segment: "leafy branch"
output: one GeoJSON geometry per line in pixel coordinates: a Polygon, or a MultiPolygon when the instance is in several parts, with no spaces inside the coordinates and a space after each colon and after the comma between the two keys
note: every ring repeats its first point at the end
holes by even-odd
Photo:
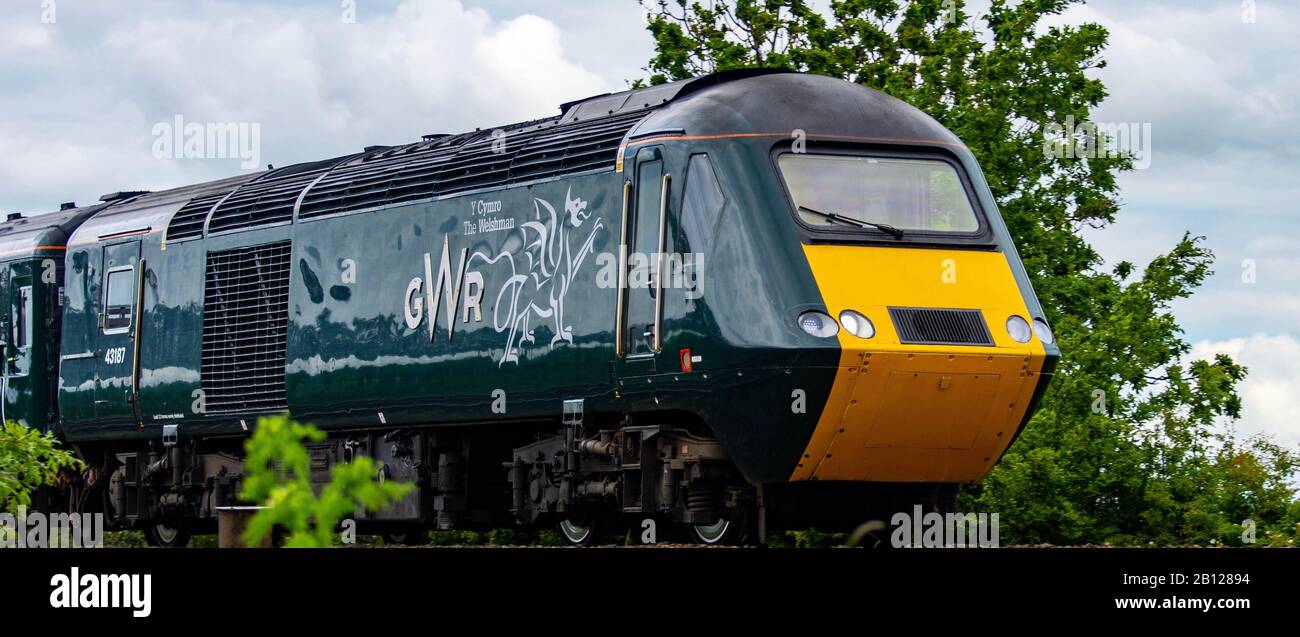
{"type": "Polygon", "coordinates": [[[342,520],[362,508],[369,511],[379,510],[402,498],[412,489],[414,485],[379,480],[377,463],[368,456],[358,456],[350,462],[336,464],[331,469],[330,481],[321,488],[318,496],[314,491],[311,480],[309,454],[302,441],[319,442],[326,438],[325,434],[312,426],[290,421],[286,416],[260,417],[255,433],[246,443],[245,476],[240,496],[244,501],[260,503],[264,508],[256,513],[249,522],[241,538],[248,547],[262,544],[279,525],[289,532],[284,546],[292,548],[321,548],[331,546],[334,532],[342,520]]]}
{"type": "Polygon", "coordinates": [[[74,473],[84,470],[85,466],[71,451],[60,448],[60,441],[50,432],[41,432],[12,421],[7,421],[0,425],[0,511],[10,511],[31,505],[31,493],[42,486],[56,486],[65,472],[74,473]]]}

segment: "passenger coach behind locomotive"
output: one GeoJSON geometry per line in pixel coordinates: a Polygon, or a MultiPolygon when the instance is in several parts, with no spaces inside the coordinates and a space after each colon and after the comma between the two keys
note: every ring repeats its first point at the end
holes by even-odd
{"type": "Polygon", "coordinates": [[[58,357],[59,296],[62,284],[64,253],[69,235],[83,222],[107,204],[81,208],[69,202],[56,212],[26,217],[19,213],[10,214],[0,226],[0,335],[0,348],[3,352],[2,382],[3,390],[0,394],[0,417],[42,431],[49,431],[57,421],[54,393],[57,381],[58,357]]]}
{"type": "Polygon", "coordinates": [[[134,199],[98,213],[77,230],[68,248],[59,403],[64,432],[93,467],[90,488],[121,523],[147,528],[155,543],[182,544],[193,525],[210,525],[215,507],[236,503],[243,442],[261,414],[286,412],[329,431],[331,438],[310,448],[314,480],[325,480],[331,464],[365,453],[380,461],[384,478],[416,482],[420,487],[399,505],[360,521],[364,528],[391,532],[507,524],[557,524],[571,542],[593,542],[608,523],[681,523],[704,543],[741,540],[760,515],[785,514],[784,523],[861,522],[879,503],[947,502],[954,485],[983,477],[1023,426],[1059,354],[977,164],[961,142],[923,113],[881,93],[831,78],[739,71],[564,104],[561,116],[471,134],[427,136],[423,141],[134,199]]]}

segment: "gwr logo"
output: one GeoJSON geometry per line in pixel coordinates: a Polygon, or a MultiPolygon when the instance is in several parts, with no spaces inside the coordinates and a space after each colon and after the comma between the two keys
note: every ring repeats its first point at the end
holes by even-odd
{"type": "Polygon", "coordinates": [[[463,298],[461,321],[465,323],[471,322],[471,312],[474,322],[482,321],[481,301],[484,290],[484,278],[480,272],[466,269],[468,249],[462,248],[458,265],[453,275],[450,259],[448,238],[445,234],[436,280],[433,271],[431,254],[426,252],[424,256],[424,277],[415,277],[409,283],[406,289],[404,300],[405,323],[413,331],[426,321],[430,340],[434,340],[438,309],[445,289],[448,339],[452,338],[457,309],[463,298]]]}

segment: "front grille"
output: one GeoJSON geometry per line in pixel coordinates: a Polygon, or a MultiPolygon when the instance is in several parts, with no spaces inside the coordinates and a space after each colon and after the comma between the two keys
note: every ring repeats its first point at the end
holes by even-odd
{"type": "Polygon", "coordinates": [[[908,344],[933,344],[994,346],[994,344],[981,311],[977,310],[922,308],[900,308],[890,307],[889,312],[901,343],[908,344]]]}
{"type": "Polygon", "coordinates": [[[286,408],[285,369],[287,314],[291,256],[290,241],[279,242],[207,253],[201,380],[207,413],[231,413],[276,411],[286,408]]]}

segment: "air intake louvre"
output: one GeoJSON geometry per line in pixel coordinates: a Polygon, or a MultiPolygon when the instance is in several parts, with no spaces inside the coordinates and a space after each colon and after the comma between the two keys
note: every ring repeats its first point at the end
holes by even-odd
{"type": "Polygon", "coordinates": [[[647,114],[640,111],[557,126],[554,120],[527,123],[505,129],[504,137],[485,131],[439,138],[429,142],[387,150],[350,161],[332,170],[308,191],[299,209],[300,219],[421,199],[614,166],[619,145],[629,130],[647,114]]]}
{"type": "Polygon", "coordinates": [[[208,233],[291,222],[296,201],[302,191],[335,164],[338,160],[329,160],[300,167],[290,167],[263,177],[240,187],[217,207],[208,223],[208,233]]]}
{"type": "Polygon", "coordinates": [[[201,386],[204,392],[207,413],[233,413],[278,411],[286,408],[285,367],[288,294],[291,266],[290,241],[279,242],[208,253],[205,283],[201,386]]]}
{"type": "Polygon", "coordinates": [[[204,224],[208,214],[212,208],[216,204],[231,191],[227,190],[193,198],[174,214],[169,223],[166,235],[168,240],[177,240],[202,236],[204,224]]]}
{"type": "Polygon", "coordinates": [[[633,114],[593,120],[578,126],[567,126],[539,131],[514,157],[511,164],[509,175],[511,181],[540,178],[570,172],[578,172],[603,166],[612,166],[616,160],[617,148],[630,128],[643,115],[633,114]]]}
{"type": "Polygon", "coordinates": [[[483,132],[437,138],[430,142],[387,150],[352,160],[332,170],[308,191],[299,210],[300,219],[428,197],[438,168],[455,154],[461,144],[473,138],[481,137],[483,132]]]}
{"type": "Polygon", "coordinates": [[[900,308],[890,307],[889,312],[901,343],[912,344],[936,344],[993,346],[994,344],[981,311],[977,310],[920,308],[900,308]]]}
{"type": "Polygon", "coordinates": [[[167,238],[174,240],[203,236],[205,228],[210,234],[294,221],[295,205],[301,219],[406,202],[478,189],[541,179],[602,168],[613,168],[622,139],[648,113],[643,110],[561,124],[557,118],[522,123],[503,128],[504,136],[485,130],[436,138],[421,143],[383,149],[363,155],[292,166],[265,175],[235,189],[194,198],[172,217],[167,238]]]}

